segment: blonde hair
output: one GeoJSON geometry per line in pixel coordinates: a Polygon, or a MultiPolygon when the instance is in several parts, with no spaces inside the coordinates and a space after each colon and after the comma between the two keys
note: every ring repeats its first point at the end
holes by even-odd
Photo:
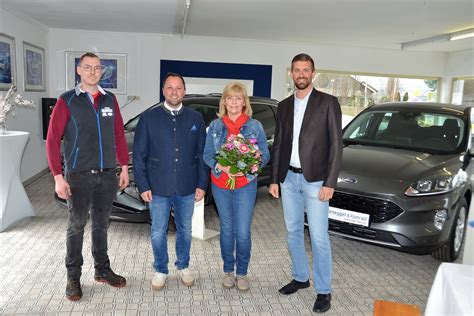
{"type": "Polygon", "coordinates": [[[224,89],[221,97],[219,103],[219,111],[217,115],[221,118],[227,114],[227,110],[225,105],[225,101],[228,96],[240,94],[244,97],[244,105],[243,112],[250,117],[252,116],[252,110],[249,97],[248,97],[246,89],[244,85],[238,82],[232,82],[227,85],[224,89]]]}

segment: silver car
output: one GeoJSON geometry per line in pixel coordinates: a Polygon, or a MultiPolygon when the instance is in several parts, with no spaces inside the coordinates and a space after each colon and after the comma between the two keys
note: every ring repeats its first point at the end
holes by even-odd
{"type": "Polygon", "coordinates": [[[334,197],[330,202],[330,231],[335,234],[416,254],[424,254],[431,253],[436,258],[443,261],[453,261],[459,256],[464,239],[467,215],[471,201],[472,185],[471,181],[472,171],[471,156],[474,151],[471,144],[471,108],[457,105],[401,102],[375,105],[363,111],[350,123],[344,128],[343,135],[344,145],[342,167],[334,197]]]}

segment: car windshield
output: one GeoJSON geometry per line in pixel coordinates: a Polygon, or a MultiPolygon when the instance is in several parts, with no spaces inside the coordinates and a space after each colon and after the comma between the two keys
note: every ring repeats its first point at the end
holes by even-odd
{"type": "Polygon", "coordinates": [[[414,150],[423,152],[443,154],[452,154],[460,151],[465,137],[465,123],[462,117],[444,113],[416,111],[406,110],[408,111],[368,111],[355,118],[344,131],[343,138],[345,144],[359,144],[388,147],[414,150]]]}

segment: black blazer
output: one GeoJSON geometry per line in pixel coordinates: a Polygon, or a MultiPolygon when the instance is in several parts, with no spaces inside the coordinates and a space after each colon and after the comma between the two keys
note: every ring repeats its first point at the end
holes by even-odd
{"type": "MultiPolygon", "coordinates": [[[[299,139],[299,155],[304,177],[308,182],[324,181],[323,186],[335,188],[341,163],[343,145],[342,140],[341,111],[339,103],[336,97],[313,89],[308,100],[307,107],[303,119],[299,139]]],[[[271,177],[271,183],[283,182],[287,174],[291,156],[293,134],[294,112],[294,94],[279,103],[277,113],[274,143],[272,148],[271,177]]]]}

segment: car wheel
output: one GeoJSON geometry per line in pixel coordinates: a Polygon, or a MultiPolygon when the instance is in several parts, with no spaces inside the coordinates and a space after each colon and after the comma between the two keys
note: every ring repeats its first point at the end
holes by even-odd
{"type": "Polygon", "coordinates": [[[451,262],[457,259],[461,251],[464,240],[466,227],[467,211],[468,207],[465,198],[460,203],[460,204],[455,216],[453,225],[448,242],[440,248],[436,250],[432,253],[432,256],[437,259],[446,262],[451,262]]]}

